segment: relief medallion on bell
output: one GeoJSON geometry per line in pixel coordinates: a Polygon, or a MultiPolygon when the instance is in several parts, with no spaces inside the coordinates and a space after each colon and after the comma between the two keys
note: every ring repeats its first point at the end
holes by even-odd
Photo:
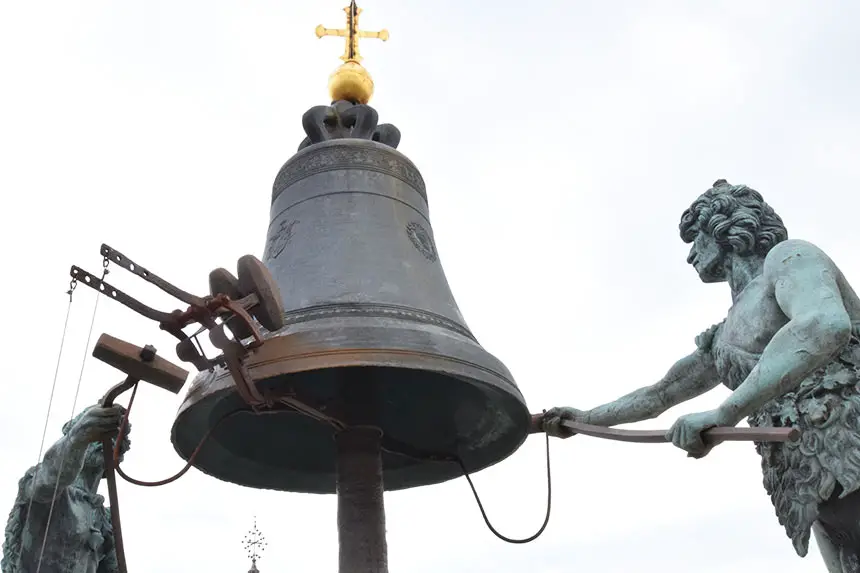
{"type": "Polygon", "coordinates": [[[414,221],[407,224],[405,228],[408,236],[415,248],[430,262],[435,262],[438,258],[437,252],[430,233],[419,223],[414,221]]]}
{"type": "Polygon", "coordinates": [[[293,230],[298,221],[296,220],[284,220],[279,221],[277,230],[269,237],[265,254],[265,258],[270,259],[276,259],[284,250],[292,238],[293,234],[293,230]]]}

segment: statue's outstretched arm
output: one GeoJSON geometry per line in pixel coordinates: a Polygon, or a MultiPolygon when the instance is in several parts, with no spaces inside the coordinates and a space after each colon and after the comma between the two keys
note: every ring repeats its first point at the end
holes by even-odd
{"type": "Polygon", "coordinates": [[[574,408],[564,407],[553,408],[546,412],[543,418],[543,430],[553,436],[565,438],[573,434],[560,423],[566,420],[608,427],[623,424],[632,423],[655,418],[676,405],[705,393],[719,384],[714,364],[707,344],[703,344],[694,352],[676,362],[662,379],[655,384],[638,389],[618,399],[584,412],[574,408]]]}
{"type": "Polygon", "coordinates": [[[55,492],[59,493],[72,484],[81,472],[86,455],[88,444],[70,435],[66,435],[61,438],[47,450],[34,475],[34,479],[30,484],[30,489],[29,493],[34,501],[49,503],[53,497],[55,492]]]}
{"type": "Polygon", "coordinates": [[[663,378],[655,384],[638,389],[614,401],[594,408],[586,413],[582,421],[596,425],[609,426],[632,423],[655,418],[674,406],[700,395],[714,388],[719,382],[710,353],[702,350],[697,350],[674,364],[663,378]]]}
{"type": "Polygon", "coordinates": [[[775,334],[764,350],[758,363],[745,380],[718,409],[720,417],[727,425],[735,425],[769,401],[796,388],[810,374],[827,363],[849,342],[851,334],[851,319],[844,305],[838,282],[839,271],[831,260],[818,248],[803,241],[791,240],[779,244],[769,253],[765,262],[764,277],[773,286],[776,300],[790,321],[775,334]]]}

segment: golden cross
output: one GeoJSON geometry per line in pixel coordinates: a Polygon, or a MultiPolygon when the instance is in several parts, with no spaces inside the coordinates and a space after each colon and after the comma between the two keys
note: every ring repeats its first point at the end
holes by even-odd
{"type": "Polygon", "coordinates": [[[347,25],[345,29],[328,29],[321,25],[317,26],[316,31],[317,37],[331,36],[344,37],[346,41],[345,51],[340,59],[346,62],[350,62],[360,63],[362,58],[359,52],[359,38],[376,38],[386,41],[390,38],[388,31],[384,29],[377,32],[368,32],[359,29],[359,19],[362,9],[358,8],[355,0],[351,0],[350,6],[343,8],[347,15],[347,25]]]}

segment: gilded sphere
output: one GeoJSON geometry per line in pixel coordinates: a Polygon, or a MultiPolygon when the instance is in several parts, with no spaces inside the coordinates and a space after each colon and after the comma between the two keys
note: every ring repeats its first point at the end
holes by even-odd
{"type": "Polygon", "coordinates": [[[329,90],[332,101],[349,101],[361,104],[367,104],[373,95],[374,83],[368,71],[357,62],[347,61],[333,72],[329,79],[329,90]]]}

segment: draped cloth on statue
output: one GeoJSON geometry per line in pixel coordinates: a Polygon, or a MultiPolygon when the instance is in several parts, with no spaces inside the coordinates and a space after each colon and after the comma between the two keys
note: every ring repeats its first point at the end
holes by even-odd
{"type": "MultiPolygon", "coordinates": [[[[855,332],[849,344],[830,362],[807,377],[798,388],[771,401],[747,419],[751,427],[795,427],[801,430],[801,438],[798,442],[776,443],[757,443],[756,448],[761,457],[764,487],[770,496],[780,523],[792,541],[798,555],[806,556],[812,525],[819,517],[819,505],[835,496],[844,497],[860,488],[860,375],[860,342],[855,332]]],[[[743,382],[761,357],[732,346],[721,340],[719,323],[696,339],[699,347],[713,356],[721,383],[734,390],[743,382]]]]}

